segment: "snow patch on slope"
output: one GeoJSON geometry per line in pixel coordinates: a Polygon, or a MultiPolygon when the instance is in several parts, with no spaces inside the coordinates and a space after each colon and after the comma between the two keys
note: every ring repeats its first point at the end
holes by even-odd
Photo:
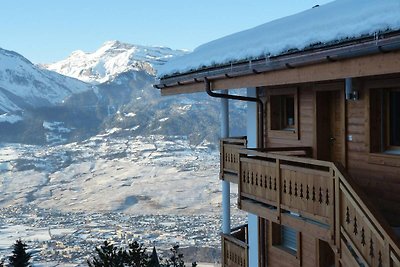
{"type": "Polygon", "coordinates": [[[7,123],[13,124],[17,122],[22,120],[22,117],[18,115],[5,113],[5,114],[0,115],[0,123],[5,122],[9,122],[7,123]]]}
{"type": "Polygon", "coordinates": [[[74,93],[78,93],[92,89],[93,87],[78,80],[63,76],[51,71],[35,66],[27,59],[15,52],[6,50],[0,48],[0,113],[2,113],[24,109],[27,106],[42,106],[60,103],[69,96],[74,93]]]}

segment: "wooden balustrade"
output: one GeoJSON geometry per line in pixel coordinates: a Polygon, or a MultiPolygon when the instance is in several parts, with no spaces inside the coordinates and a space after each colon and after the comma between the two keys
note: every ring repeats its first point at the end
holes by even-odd
{"type": "MultiPolygon", "coordinates": [[[[386,221],[380,216],[368,199],[341,167],[329,162],[268,152],[242,149],[240,153],[239,175],[239,207],[263,217],[273,215],[272,221],[279,221],[282,212],[290,212],[298,214],[301,218],[308,219],[321,223],[329,233],[331,246],[336,248],[336,256],[343,266],[352,266],[356,263],[366,266],[400,266],[400,252],[398,243],[386,221]],[[272,213],[265,214],[266,209],[272,210],[272,213]],[[257,207],[267,207],[263,210],[257,207]],[[244,201],[245,207],[241,206],[244,201]]],[[[240,266],[237,259],[243,259],[243,248],[236,243],[232,243],[230,237],[223,240],[225,254],[225,258],[229,258],[229,264],[224,266],[240,266]]],[[[286,153],[291,150],[287,148],[286,153]]]]}
{"type": "Polygon", "coordinates": [[[283,164],[280,165],[281,191],[281,208],[295,212],[306,216],[330,225],[332,224],[331,217],[333,213],[334,189],[333,191],[334,183],[332,177],[328,169],[324,171],[320,170],[310,169],[310,167],[300,167],[283,164]]]}
{"type": "Polygon", "coordinates": [[[222,234],[222,262],[223,262],[222,266],[237,267],[248,267],[248,256],[247,233],[247,224],[242,226],[234,229],[233,228],[230,235],[222,234]]]}
{"type": "Polygon", "coordinates": [[[239,181],[240,181],[239,188],[241,197],[274,207],[278,210],[285,210],[300,214],[325,224],[332,225],[332,217],[334,210],[334,180],[331,173],[331,169],[325,162],[295,157],[290,157],[280,154],[255,152],[251,150],[246,150],[250,155],[243,155],[241,158],[239,181]]]}
{"type": "Polygon", "coordinates": [[[239,150],[246,148],[247,141],[245,137],[239,137],[237,138],[229,138],[221,139],[220,144],[220,179],[229,181],[234,183],[238,183],[239,158],[239,150]]]}
{"type": "MultiPolygon", "coordinates": [[[[346,172],[340,167],[334,167],[335,175],[337,178],[337,188],[339,186],[337,206],[339,217],[336,225],[338,234],[337,237],[343,250],[350,249],[355,255],[358,262],[367,266],[400,266],[400,252],[399,247],[393,234],[389,226],[386,222],[373,207],[368,198],[358,188],[346,174],[346,172]]],[[[346,263],[342,262],[343,266],[346,263]]]]}

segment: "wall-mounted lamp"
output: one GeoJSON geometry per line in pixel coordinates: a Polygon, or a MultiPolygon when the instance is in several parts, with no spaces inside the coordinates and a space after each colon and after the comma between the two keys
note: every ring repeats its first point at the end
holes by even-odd
{"type": "Polygon", "coordinates": [[[359,93],[358,91],[354,89],[353,85],[352,78],[346,78],[345,81],[345,86],[346,100],[359,100],[359,93]]]}

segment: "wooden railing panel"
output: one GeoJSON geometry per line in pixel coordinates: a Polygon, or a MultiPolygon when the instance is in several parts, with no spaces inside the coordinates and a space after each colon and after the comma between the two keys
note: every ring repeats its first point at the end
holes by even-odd
{"type": "Polygon", "coordinates": [[[341,208],[341,218],[340,222],[342,233],[345,232],[345,236],[350,239],[351,242],[354,247],[353,249],[357,251],[369,266],[390,266],[389,259],[389,252],[387,249],[384,235],[381,233],[382,229],[379,229],[379,225],[375,225],[365,213],[348,191],[341,186],[340,194],[341,208]]]}
{"type": "Polygon", "coordinates": [[[263,203],[269,204],[277,202],[277,188],[276,167],[275,163],[255,159],[243,158],[241,164],[240,183],[240,187],[241,193],[252,197],[253,199],[263,203]]]}
{"type": "Polygon", "coordinates": [[[222,257],[223,257],[222,261],[224,267],[248,267],[248,255],[247,234],[247,225],[241,227],[234,232],[230,235],[222,234],[222,257]],[[240,239],[236,238],[239,237],[240,239]]]}
{"type": "Polygon", "coordinates": [[[224,242],[224,266],[231,267],[247,267],[248,265],[247,258],[247,248],[245,248],[236,244],[225,238],[223,242],[224,242]]]}
{"type": "Polygon", "coordinates": [[[223,167],[224,171],[231,171],[229,172],[237,173],[239,169],[239,150],[244,148],[244,147],[239,145],[225,144],[224,147],[223,163],[223,167]]]}
{"type": "Polygon", "coordinates": [[[239,150],[246,148],[246,141],[245,136],[241,138],[231,138],[221,139],[220,144],[220,179],[230,178],[231,182],[237,183],[238,172],[239,170],[240,159],[239,150]],[[236,179],[233,178],[236,177],[236,179]]]}
{"type": "Polygon", "coordinates": [[[282,200],[282,205],[287,209],[299,212],[300,213],[305,213],[318,220],[322,220],[326,223],[330,224],[333,206],[333,185],[332,178],[328,172],[286,165],[281,165],[281,172],[282,186],[281,190],[282,200]]]}

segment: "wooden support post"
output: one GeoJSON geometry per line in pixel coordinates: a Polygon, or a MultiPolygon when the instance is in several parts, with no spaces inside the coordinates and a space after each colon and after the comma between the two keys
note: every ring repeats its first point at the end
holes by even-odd
{"type": "Polygon", "coordinates": [[[277,188],[277,220],[279,223],[280,225],[281,221],[281,174],[280,163],[280,159],[276,159],[276,170],[277,188]]]}
{"type": "Polygon", "coordinates": [[[339,173],[334,173],[334,178],[335,182],[334,191],[335,193],[334,198],[334,206],[335,212],[334,225],[335,239],[336,251],[335,251],[337,263],[340,258],[341,258],[341,228],[340,224],[341,220],[341,206],[340,185],[340,178],[338,177],[339,173]]]}
{"type": "Polygon", "coordinates": [[[242,187],[242,168],[241,157],[242,157],[240,153],[239,154],[239,160],[238,177],[238,194],[237,205],[238,209],[241,209],[241,203],[242,187]]]}
{"type": "Polygon", "coordinates": [[[220,143],[220,179],[222,180],[225,178],[223,177],[224,171],[224,142],[221,138],[220,143]]]}

